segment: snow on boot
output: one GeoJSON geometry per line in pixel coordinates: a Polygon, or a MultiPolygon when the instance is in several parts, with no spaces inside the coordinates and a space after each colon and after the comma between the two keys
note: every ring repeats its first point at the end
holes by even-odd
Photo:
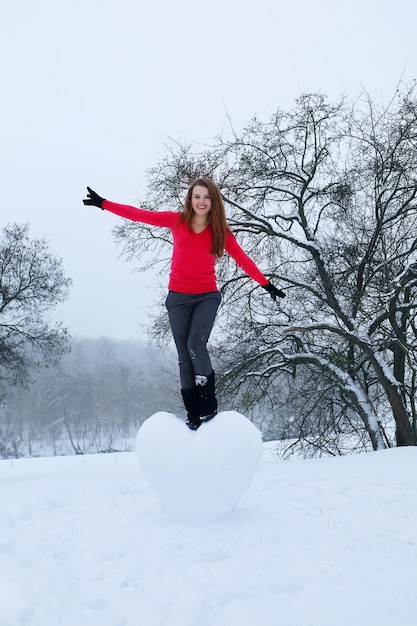
{"type": "Polygon", "coordinates": [[[218,407],[217,400],[215,394],[215,376],[214,371],[207,377],[203,376],[196,376],[196,381],[200,402],[200,418],[201,422],[206,422],[214,418],[217,413],[218,407]]]}
{"type": "Polygon", "coordinates": [[[201,424],[200,415],[200,400],[199,393],[196,386],[191,388],[181,389],[182,398],[187,412],[186,425],[192,430],[197,430],[201,424]]]}

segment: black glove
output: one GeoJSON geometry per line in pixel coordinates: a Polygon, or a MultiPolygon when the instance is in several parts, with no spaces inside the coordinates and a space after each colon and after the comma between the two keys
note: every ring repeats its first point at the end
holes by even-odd
{"type": "Polygon", "coordinates": [[[276,301],[277,297],[283,298],[287,295],[282,291],[277,288],[269,281],[268,284],[263,286],[264,289],[269,292],[269,293],[274,301],[276,301]]]}
{"type": "Polygon", "coordinates": [[[87,198],[83,200],[84,205],[89,205],[98,207],[103,209],[102,204],[105,199],[101,197],[89,187],[87,187],[88,192],[87,194],[87,198]]]}

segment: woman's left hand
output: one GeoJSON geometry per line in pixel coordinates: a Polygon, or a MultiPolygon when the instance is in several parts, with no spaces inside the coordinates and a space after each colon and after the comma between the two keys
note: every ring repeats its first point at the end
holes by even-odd
{"type": "Polygon", "coordinates": [[[269,292],[269,293],[274,301],[276,301],[277,297],[282,298],[286,297],[286,295],[284,292],[277,288],[269,281],[268,284],[263,286],[264,289],[269,292]]]}

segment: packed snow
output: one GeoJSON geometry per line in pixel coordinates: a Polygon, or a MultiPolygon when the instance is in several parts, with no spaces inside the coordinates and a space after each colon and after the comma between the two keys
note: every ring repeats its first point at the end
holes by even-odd
{"type": "Polygon", "coordinates": [[[246,492],[253,478],[262,454],[262,442],[261,433],[246,417],[235,411],[220,412],[217,417],[205,424],[195,432],[184,426],[184,422],[174,415],[166,412],[159,412],[144,422],[138,433],[136,440],[136,451],[145,476],[162,503],[173,518],[178,521],[209,521],[221,516],[232,510],[246,492]]]}
{"type": "MultiPolygon", "coordinates": [[[[0,518],[0,626],[134,626],[414,626],[417,595],[417,448],[405,448],[337,458],[283,461],[275,454],[276,444],[263,444],[263,451],[253,479],[234,507],[209,521],[178,521],[163,501],[166,488],[158,496],[151,487],[134,452],[95,455],[7,460],[0,462],[0,488],[2,511],[0,518]]],[[[220,423],[221,414],[194,433],[187,432],[185,424],[179,424],[193,447],[200,437],[198,446],[206,464],[210,456],[204,446],[205,434],[216,433],[219,438],[209,454],[233,458],[230,439],[221,435],[230,427],[220,423]]],[[[161,443],[167,463],[176,452],[177,439],[173,439],[171,448],[161,443]]],[[[228,469],[223,462],[212,466],[213,478],[220,469],[226,482],[228,469]]],[[[235,421],[236,442],[242,437],[243,422],[235,421]]],[[[202,478],[189,467],[193,482],[202,478]]],[[[170,488],[182,492],[173,480],[170,488]]],[[[155,423],[149,429],[155,436],[155,423]]]]}

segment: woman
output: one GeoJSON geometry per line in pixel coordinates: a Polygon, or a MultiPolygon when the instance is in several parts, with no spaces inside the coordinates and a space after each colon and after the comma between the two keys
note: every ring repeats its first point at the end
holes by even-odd
{"type": "Polygon", "coordinates": [[[285,297],[284,293],[272,285],[240,247],[227,225],[224,206],[219,189],[209,178],[199,178],[193,182],[187,193],[183,209],[179,212],[169,211],[156,212],[114,203],[103,198],[87,186],[87,198],[83,200],[84,204],[96,206],[130,220],[171,229],[173,237],[173,250],[166,305],[173,337],[178,352],[182,398],[187,412],[186,426],[194,430],[217,414],[217,402],[215,392],[215,376],[207,349],[207,344],[221,299],[216,283],[215,262],[226,250],[247,274],[269,292],[272,298],[285,297]]]}

